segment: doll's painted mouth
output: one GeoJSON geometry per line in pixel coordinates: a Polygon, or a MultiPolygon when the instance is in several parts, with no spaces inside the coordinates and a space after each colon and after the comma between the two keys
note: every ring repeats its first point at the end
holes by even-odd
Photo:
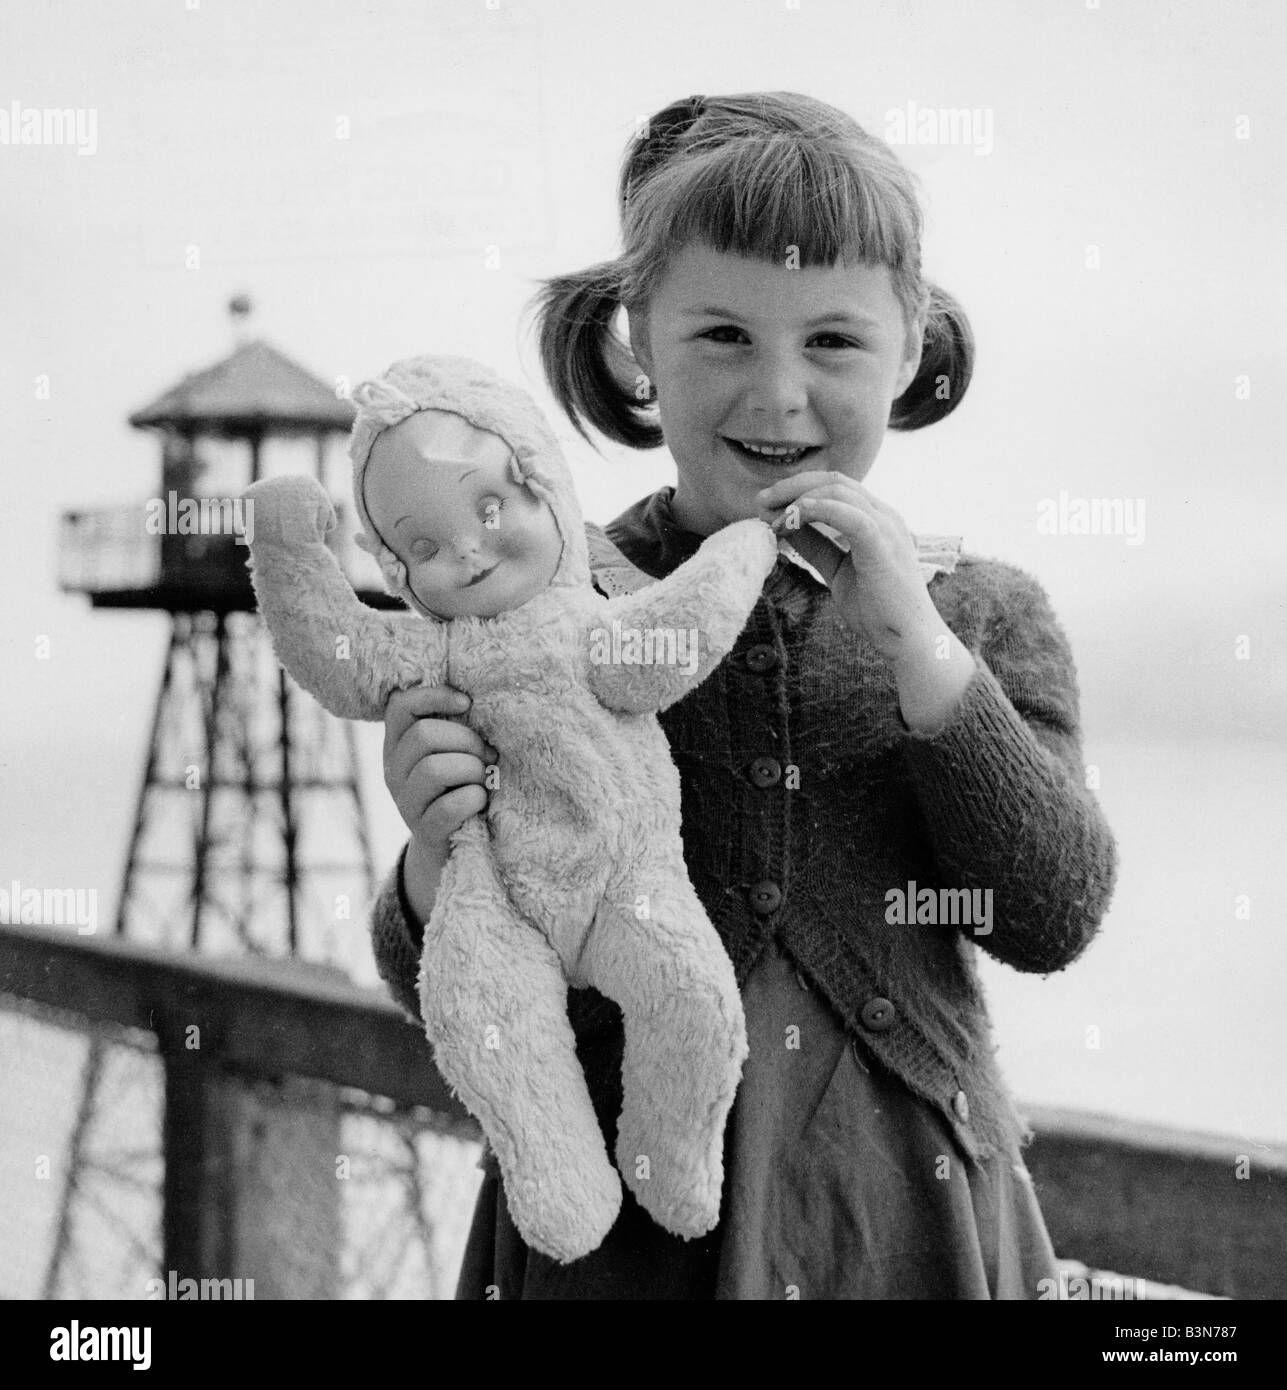
{"type": "Polygon", "coordinates": [[[500,563],[498,562],[479,574],[465,584],[464,587],[471,587],[480,583],[492,574],[500,563]]]}

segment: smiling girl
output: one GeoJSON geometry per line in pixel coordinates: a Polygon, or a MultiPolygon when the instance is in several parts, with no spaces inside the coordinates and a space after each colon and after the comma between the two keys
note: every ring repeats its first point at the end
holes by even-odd
{"type": "MultiPolygon", "coordinates": [[[[980,947],[1020,971],[1059,971],[1085,950],[1109,903],[1117,865],[1113,838],[1083,781],[1076,676],[1067,642],[1038,583],[1016,568],[911,534],[899,515],[865,486],[887,428],[923,428],[957,407],[971,374],[972,337],[961,309],[921,276],[921,218],[911,178],[886,147],[833,107],[794,93],[765,93],[674,102],[628,148],[618,189],[624,249],[619,259],[549,281],[539,297],[542,358],[555,396],[575,424],[636,448],[667,447],[677,482],[640,501],[590,540],[605,591],[667,575],[719,527],[757,515],[780,527],[784,551],[736,648],[703,685],[660,717],[682,778],[684,851],[690,876],[731,957],[743,994],[751,1050],[728,1129],[722,1221],[708,1237],[688,1243],[666,1234],[630,1197],[600,1249],[563,1267],[522,1245],[494,1166],[487,1167],[457,1291],[462,1298],[1030,1298],[1058,1269],[1020,1153],[1027,1134],[999,1073],[974,956],[980,947]],[[890,903],[913,882],[959,902],[989,901],[987,925],[890,903]],[[629,350],[615,331],[621,308],[628,314],[629,350]]],[[[376,960],[394,995],[414,1014],[419,942],[453,829],[486,807],[486,748],[461,721],[452,691],[422,688],[393,697],[386,716],[385,777],[412,836],[373,913],[376,960]]],[[[569,995],[581,1060],[610,1150],[620,1105],[621,1025],[617,1007],[588,989],[569,995]]]]}

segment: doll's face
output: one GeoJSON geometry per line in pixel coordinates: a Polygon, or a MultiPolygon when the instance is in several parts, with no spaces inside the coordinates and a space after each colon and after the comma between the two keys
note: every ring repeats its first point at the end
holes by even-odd
{"type": "Polygon", "coordinates": [[[417,412],[376,437],[363,479],[363,501],[380,536],[406,566],[410,588],[425,608],[444,619],[465,615],[489,617],[520,607],[551,584],[563,549],[556,521],[549,505],[518,480],[509,446],[496,434],[476,428],[456,413],[429,409],[417,412]]]}

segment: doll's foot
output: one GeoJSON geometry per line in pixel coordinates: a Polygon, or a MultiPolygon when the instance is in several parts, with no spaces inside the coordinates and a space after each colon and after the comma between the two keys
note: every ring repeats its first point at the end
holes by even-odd
{"type": "MultiPolygon", "coordinates": [[[[526,1244],[562,1264],[578,1259],[599,1248],[618,1218],[623,1198],[620,1179],[608,1160],[600,1138],[598,1154],[564,1150],[561,1154],[526,1155],[507,1161],[507,1154],[498,1151],[505,1197],[514,1223],[526,1244]]],[[[509,1147],[502,1142],[497,1149],[509,1147]]]]}
{"type": "Polygon", "coordinates": [[[685,1142],[676,1143],[648,1130],[649,1126],[633,1124],[624,1113],[618,1129],[617,1160],[624,1181],[651,1219],[673,1234],[689,1240],[709,1233],[718,1224],[723,1177],[722,1150],[723,1125],[703,1153],[690,1134],[683,1136],[685,1142]]]}

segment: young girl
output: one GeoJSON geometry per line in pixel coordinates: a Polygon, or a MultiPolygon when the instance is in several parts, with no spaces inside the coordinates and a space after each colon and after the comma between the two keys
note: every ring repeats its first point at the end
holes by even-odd
{"type": "MultiPolygon", "coordinates": [[[[656,1226],[631,1197],[601,1248],[564,1267],[523,1246],[494,1168],[487,1166],[459,1282],[458,1298],[1037,1298],[1039,1280],[1057,1276],[1053,1253],[1019,1150],[1028,1136],[1000,1079],[974,959],[976,946],[1022,971],[1058,971],[1083,952],[1107,908],[1117,867],[1113,837],[1083,781],[1075,672],[1068,645],[1039,585],[1019,569],[912,538],[900,516],[864,486],[887,428],[920,429],[953,410],[969,381],[973,338],[959,306],[921,277],[919,210],[911,177],[886,147],[833,107],[794,93],[687,99],[662,110],[627,150],[619,187],[624,251],[620,259],[547,282],[540,297],[541,356],[554,393],[575,424],[641,449],[666,443],[678,478],[590,537],[604,591],[669,574],[714,530],[751,515],[778,522],[786,547],[736,648],[704,684],[661,717],[682,780],[684,849],[691,878],[732,959],[744,997],[750,1052],[727,1134],[722,1222],[709,1237],[686,1243],[656,1226]],[[614,330],[620,308],[628,312],[630,354],[614,330]],[[820,522],[848,553],[842,556],[809,525],[820,522]]],[[[395,695],[386,714],[385,777],[412,838],[373,911],[375,957],[395,997],[414,1015],[420,938],[453,830],[486,807],[486,749],[465,724],[465,697],[424,687],[395,695]]],[[[621,1025],[616,1005],[587,989],[569,994],[579,1051],[610,1152],[620,1103],[621,1025]]]]}

